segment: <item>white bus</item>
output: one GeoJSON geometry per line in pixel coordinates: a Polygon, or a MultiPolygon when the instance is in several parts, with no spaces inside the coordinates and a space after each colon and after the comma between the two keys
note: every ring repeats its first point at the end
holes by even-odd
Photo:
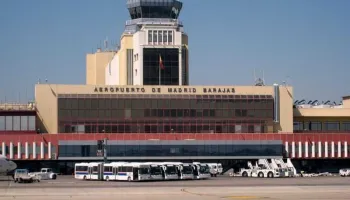
{"type": "Polygon", "coordinates": [[[124,163],[120,165],[122,166],[118,166],[117,171],[117,180],[126,181],[138,181],[151,180],[150,167],[150,165],[147,165],[143,163],[137,163],[133,162],[135,163],[124,163]]]}
{"type": "Polygon", "coordinates": [[[150,168],[150,175],[152,180],[163,180],[162,168],[160,164],[156,164],[151,162],[146,162],[142,164],[144,165],[148,165],[150,168]]]}
{"type": "Polygon", "coordinates": [[[114,162],[105,164],[104,163],[103,180],[109,181],[112,180],[119,180],[118,173],[118,167],[119,167],[126,163],[127,162],[114,162]]]}
{"type": "Polygon", "coordinates": [[[103,178],[103,165],[105,165],[101,162],[92,162],[90,163],[76,163],[75,166],[75,173],[74,171],[75,177],[76,179],[91,180],[102,180],[103,178]]]}
{"type": "Polygon", "coordinates": [[[179,178],[179,171],[178,167],[174,163],[166,162],[149,162],[154,165],[159,165],[161,168],[162,172],[162,176],[164,180],[178,180],[179,178]]]}
{"type": "Polygon", "coordinates": [[[193,164],[188,163],[176,162],[166,162],[163,164],[174,164],[177,169],[178,178],[181,180],[192,179],[194,179],[193,168],[193,164]]]}
{"type": "Polygon", "coordinates": [[[193,162],[194,175],[195,179],[206,179],[210,177],[211,177],[210,170],[209,166],[206,164],[197,162],[193,162]]]}

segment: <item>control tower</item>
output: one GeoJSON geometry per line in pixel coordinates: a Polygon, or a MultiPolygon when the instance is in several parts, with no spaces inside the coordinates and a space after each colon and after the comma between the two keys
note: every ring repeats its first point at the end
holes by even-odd
{"type": "Polygon", "coordinates": [[[120,40],[120,48],[116,53],[112,60],[105,67],[105,81],[106,85],[189,85],[188,46],[188,35],[184,32],[182,23],[178,19],[183,5],[180,1],[174,0],[127,0],[127,7],[131,19],[126,21],[125,28],[120,40]]]}

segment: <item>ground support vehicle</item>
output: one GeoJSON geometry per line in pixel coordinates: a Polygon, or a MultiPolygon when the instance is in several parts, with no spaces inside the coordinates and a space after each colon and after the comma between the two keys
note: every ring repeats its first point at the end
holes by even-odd
{"type": "Polygon", "coordinates": [[[35,174],[30,174],[28,170],[26,169],[16,169],[14,175],[14,182],[23,183],[27,183],[40,182],[40,176],[39,176],[35,174]]]}
{"type": "Polygon", "coordinates": [[[346,168],[344,169],[340,169],[339,171],[339,175],[343,177],[350,176],[350,168],[346,168]]]}
{"type": "Polygon", "coordinates": [[[41,177],[41,180],[48,180],[53,179],[53,180],[57,179],[57,175],[58,177],[57,173],[54,173],[52,169],[53,168],[41,168],[40,172],[33,172],[28,174],[31,175],[37,175],[41,177]]]}

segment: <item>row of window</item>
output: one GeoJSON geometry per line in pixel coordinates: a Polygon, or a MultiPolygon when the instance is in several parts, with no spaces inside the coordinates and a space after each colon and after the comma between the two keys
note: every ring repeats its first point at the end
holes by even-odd
{"type": "Polygon", "coordinates": [[[294,122],[294,126],[293,129],[295,132],[312,131],[318,132],[327,131],[350,131],[350,122],[318,122],[316,121],[312,122],[306,121],[308,122],[294,122]]]}
{"type": "Polygon", "coordinates": [[[148,30],[148,43],[151,44],[166,44],[171,45],[173,42],[173,31],[171,30],[148,30]]]}
{"type": "Polygon", "coordinates": [[[187,109],[134,109],[112,110],[64,110],[60,109],[58,113],[59,119],[97,119],[114,119],[112,120],[121,119],[125,119],[156,118],[166,117],[167,118],[231,118],[254,118],[273,119],[273,109],[248,110],[244,109],[228,110],[222,109],[218,110],[208,109],[201,110],[187,109]]]}
{"type": "Polygon", "coordinates": [[[36,130],[35,127],[36,126],[35,121],[36,116],[0,116],[0,131],[34,131],[36,130]]]}
{"type": "Polygon", "coordinates": [[[255,124],[229,124],[215,123],[210,124],[166,124],[168,123],[160,124],[109,124],[98,125],[96,124],[64,124],[59,126],[59,132],[64,133],[262,133],[267,132],[267,125],[263,123],[255,124]]]}
{"type": "Polygon", "coordinates": [[[58,98],[58,105],[59,109],[126,109],[124,108],[143,109],[145,108],[150,109],[158,109],[156,108],[165,109],[183,109],[243,109],[273,109],[273,99],[221,99],[217,100],[213,99],[150,99],[143,99],[141,95],[138,99],[99,99],[81,98],[77,99],[69,98],[58,98]]]}
{"type": "MultiPolygon", "coordinates": [[[[282,156],[284,152],[283,145],[242,145],[237,144],[233,145],[107,145],[107,156],[119,156],[128,156],[132,157],[141,156],[256,156],[282,156]]],[[[60,157],[97,157],[97,145],[60,145],[59,152],[60,157]]]]}

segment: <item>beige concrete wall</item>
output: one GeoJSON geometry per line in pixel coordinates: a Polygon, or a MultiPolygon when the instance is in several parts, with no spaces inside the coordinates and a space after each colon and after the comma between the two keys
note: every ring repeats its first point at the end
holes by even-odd
{"type": "Polygon", "coordinates": [[[291,87],[283,86],[279,86],[280,100],[280,120],[279,124],[277,124],[276,123],[274,132],[280,132],[289,133],[293,132],[293,88],[291,87]]]}
{"type": "Polygon", "coordinates": [[[86,57],[86,84],[89,85],[94,85],[96,82],[96,75],[95,77],[96,71],[96,67],[95,62],[96,64],[95,58],[95,54],[87,54],[86,57]]]}
{"type": "Polygon", "coordinates": [[[348,98],[343,98],[343,108],[349,108],[350,110],[350,99],[348,98]]]}
{"type": "Polygon", "coordinates": [[[133,35],[129,34],[123,34],[121,38],[121,44],[119,52],[118,50],[119,62],[119,81],[120,85],[127,85],[127,49],[133,49],[133,35]]]}
{"type": "MultiPolygon", "coordinates": [[[[59,94],[128,94],[190,94],[226,94],[257,95],[273,95],[273,86],[264,86],[260,87],[252,86],[128,86],[124,85],[120,86],[90,85],[51,85],[53,90],[59,94]],[[110,88],[113,88],[114,92],[111,92],[110,88]],[[125,91],[121,93],[121,89],[125,89],[125,91]],[[129,89],[128,93],[126,91],[127,87],[129,89]],[[102,92],[98,91],[101,87],[102,92]],[[169,93],[168,89],[173,90],[169,93]],[[180,88],[183,91],[178,92],[180,88]],[[115,91],[118,87],[119,91],[115,91]],[[210,88],[212,91],[208,92],[210,88]],[[107,88],[108,91],[104,90],[107,88]],[[207,92],[204,91],[205,88],[207,92]],[[231,91],[227,93],[226,91],[231,91]],[[173,91],[176,89],[176,92],[173,91]],[[234,92],[232,93],[232,89],[234,92]]],[[[39,86],[44,85],[43,83],[39,86]]]]}
{"type": "Polygon", "coordinates": [[[58,121],[57,100],[57,88],[56,90],[57,85],[45,84],[37,84],[39,85],[35,85],[35,100],[37,112],[37,119],[38,124],[37,124],[42,132],[47,133],[57,133],[58,131],[58,127],[57,123],[58,121]]]}
{"type": "Polygon", "coordinates": [[[112,59],[116,52],[97,52],[93,54],[87,54],[86,61],[86,84],[91,85],[104,85],[105,83],[105,68],[107,65],[112,59]]]}
{"type": "Polygon", "coordinates": [[[350,117],[350,108],[295,108],[294,107],[293,112],[294,117],[330,117],[350,117]]]}

